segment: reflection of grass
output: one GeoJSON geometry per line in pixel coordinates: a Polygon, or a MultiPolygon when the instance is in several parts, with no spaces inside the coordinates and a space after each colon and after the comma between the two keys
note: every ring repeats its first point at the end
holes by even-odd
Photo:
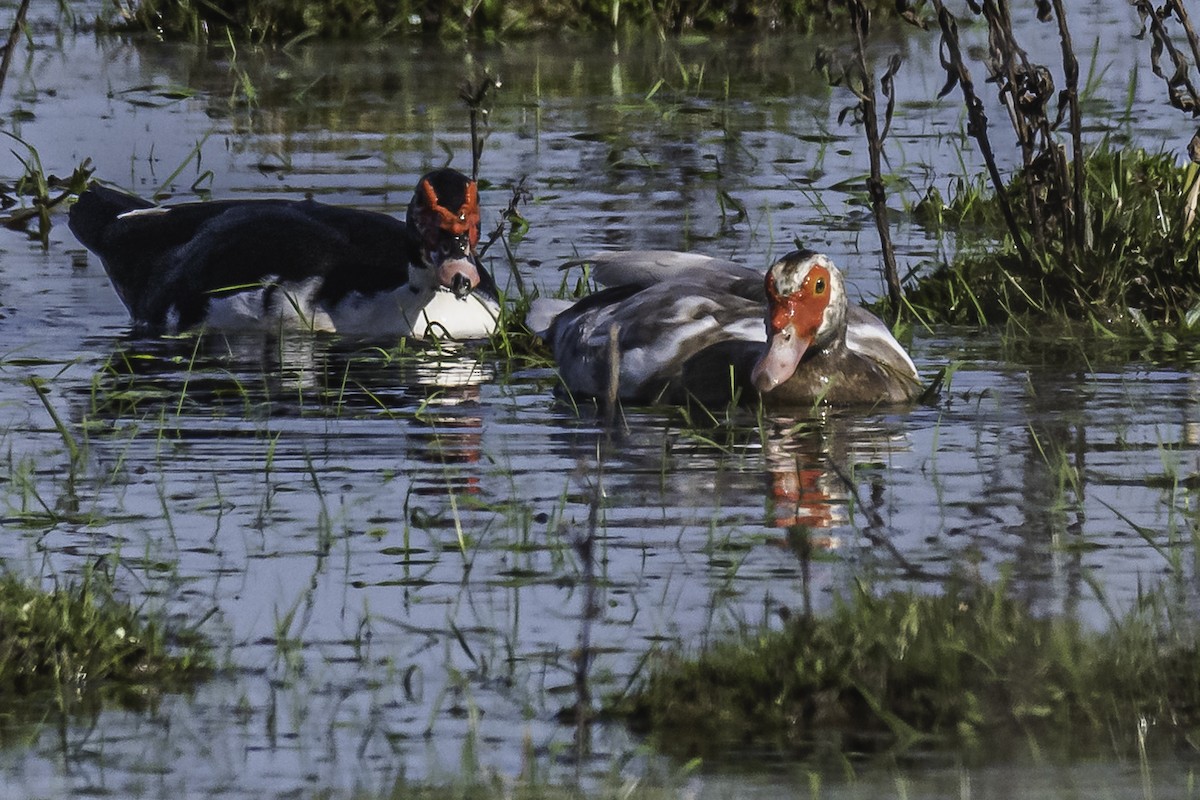
{"type": "Polygon", "coordinates": [[[875,598],[862,588],[826,616],[793,619],[782,629],[719,644],[693,658],[671,653],[662,657],[635,693],[617,703],[618,710],[670,752],[711,757],[747,750],[808,754],[822,750],[843,754],[917,745],[956,746],[981,755],[996,755],[1023,746],[1081,750],[1110,746],[1132,754],[1149,738],[1193,745],[1200,726],[1200,656],[1192,631],[1159,602],[1149,599],[1105,633],[1092,632],[1070,619],[1037,617],[1024,604],[1007,598],[1002,586],[988,590],[958,589],[937,597],[898,593],[875,598]]]}
{"type": "Polygon", "coordinates": [[[109,701],[130,708],[143,708],[163,693],[188,690],[212,670],[206,646],[194,631],[172,629],[115,599],[107,578],[92,571],[80,585],[44,591],[11,576],[0,577],[0,706],[17,718],[41,719],[49,708],[67,712],[97,707],[109,701]]]}

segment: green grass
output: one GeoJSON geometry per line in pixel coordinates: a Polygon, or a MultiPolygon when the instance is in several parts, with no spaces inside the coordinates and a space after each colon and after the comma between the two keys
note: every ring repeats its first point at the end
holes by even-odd
{"type": "MultiPolygon", "coordinates": [[[[1046,248],[1026,268],[1006,233],[995,196],[979,183],[960,183],[948,204],[929,196],[917,208],[917,218],[932,227],[944,226],[957,232],[960,249],[956,259],[914,282],[907,299],[922,317],[934,321],[975,324],[1001,322],[1010,317],[1036,314],[1064,314],[1072,318],[1136,322],[1137,315],[1171,325],[1193,326],[1200,314],[1200,224],[1196,220],[1196,190],[1200,169],[1197,165],[1179,166],[1172,154],[1102,146],[1087,158],[1085,195],[1089,242],[1080,259],[1068,259],[1062,254],[1059,219],[1050,218],[1046,248]]],[[[1027,193],[1019,175],[1005,189],[1018,219],[1028,219],[1027,193]]]]}
{"type": "Polygon", "coordinates": [[[165,692],[185,692],[210,674],[212,668],[207,646],[194,630],[181,629],[116,599],[108,578],[93,569],[79,584],[46,590],[11,575],[0,576],[0,710],[0,723],[42,720],[50,710],[66,713],[89,711],[110,704],[132,709],[146,708],[165,692]]]}
{"type": "MultiPolygon", "coordinates": [[[[551,783],[522,776],[515,779],[495,775],[489,778],[473,779],[469,778],[441,784],[418,784],[400,781],[387,792],[355,795],[356,800],[520,800],[673,800],[684,797],[694,797],[694,792],[681,787],[662,786],[648,783],[634,778],[622,779],[618,776],[606,779],[599,785],[586,788],[576,785],[551,783]]],[[[313,796],[320,798],[327,796],[319,794],[313,796]]],[[[330,792],[329,797],[338,796],[330,792]]]]}
{"type": "Polygon", "coordinates": [[[8,131],[3,131],[5,135],[26,151],[25,157],[15,150],[11,151],[25,171],[11,185],[0,183],[0,206],[6,210],[0,212],[0,224],[10,229],[25,231],[30,237],[39,240],[44,250],[49,248],[49,233],[52,226],[51,213],[66,201],[78,195],[86,186],[93,172],[89,158],[75,167],[70,177],[65,179],[45,173],[38,150],[32,145],[8,131]]]}
{"type": "Polygon", "coordinates": [[[1003,585],[987,589],[953,589],[937,597],[900,592],[876,598],[862,588],[825,615],[791,620],[783,628],[719,643],[694,656],[664,652],[634,691],[613,704],[613,710],[671,754],[720,760],[745,754],[842,759],[855,754],[949,748],[984,759],[1008,757],[1023,749],[1079,755],[1113,749],[1134,755],[1153,742],[1193,749],[1200,744],[1200,657],[1190,619],[1176,617],[1157,599],[1149,598],[1104,633],[1089,630],[1072,619],[1038,616],[1022,603],[1006,597],[1003,585]]]}
{"type": "MultiPolygon", "coordinates": [[[[727,3],[710,3],[705,0],[676,0],[667,3],[650,0],[485,0],[458,4],[421,0],[144,0],[130,1],[116,24],[133,29],[149,29],[165,37],[196,41],[229,36],[250,41],[291,41],[302,38],[375,38],[409,35],[430,35],[448,38],[467,36],[508,37],[560,31],[586,32],[629,27],[659,31],[761,29],[812,30],[846,18],[840,3],[828,0],[737,0],[727,3]]],[[[894,14],[892,2],[872,2],[879,14],[894,14]]]]}

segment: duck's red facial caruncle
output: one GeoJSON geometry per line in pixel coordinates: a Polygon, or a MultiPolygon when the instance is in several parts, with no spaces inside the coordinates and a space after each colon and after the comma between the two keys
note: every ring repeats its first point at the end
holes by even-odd
{"type": "Polygon", "coordinates": [[[462,298],[479,284],[480,277],[474,253],[479,237],[480,216],[476,183],[453,171],[444,170],[428,175],[420,181],[409,220],[416,227],[419,237],[423,264],[433,270],[436,285],[450,290],[462,298]]]}
{"type": "Polygon", "coordinates": [[[752,380],[757,390],[764,393],[770,391],[791,377],[808,349],[816,338],[832,295],[833,286],[829,270],[816,262],[804,273],[797,288],[791,290],[781,289],[777,282],[775,266],[766,276],[768,348],[753,369],[752,380]]]}

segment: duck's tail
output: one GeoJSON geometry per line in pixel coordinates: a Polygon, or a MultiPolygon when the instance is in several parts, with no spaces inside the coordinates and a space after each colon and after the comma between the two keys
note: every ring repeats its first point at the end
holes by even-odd
{"type": "Polygon", "coordinates": [[[525,324],[538,338],[546,339],[554,319],[561,313],[575,305],[573,300],[544,297],[537,297],[532,302],[525,319],[525,324]]]}

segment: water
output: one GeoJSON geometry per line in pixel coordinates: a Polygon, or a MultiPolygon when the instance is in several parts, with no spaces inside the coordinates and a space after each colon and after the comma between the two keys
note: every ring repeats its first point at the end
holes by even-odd
{"type": "MultiPolygon", "coordinates": [[[[697,647],[744,624],[775,623],[782,609],[821,608],[856,579],[933,591],[951,574],[1002,575],[1037,607],[1105,622],[1090,580],[1118,607],[1165,578],[1191,603],[1200,415],[1191,351],[1142,355],[1136,342],[1086,348],[1061,332],[916,331],[911,350],[924,375],[954,364],[950,389],[936,408],[758,421],[748,415],[715,430],[695,429],[669,411],[628,410],[615,433],[556,397],[550,370],[481,357],[474,347],[394,354],[331,339],[129,341],[127,315],[94,260],[79,268],[79,248],[59,217],[46,252],[13,231],[0,237],[0,401],[8,477],[0,483],[3,564],[12,571],[69,578],[101,554],[119,554],[118,586],[135,601],[203,624],[228,668],[190,697],[168,697],[149,715],[108,711],[0,753],[8,796],[298,796],[497,774],[511,781],[533,762],[552,781],[674,774],[618,727],[571,725],[571,708],[622,688],[652,645],[697,647]],[[86,464],[72,476],[62,440],[27,381],[43,378],[52,404],[86,446],[86,464]],[[796,522],[814,527],[819,548],[803,561],[788,545],[786,527],[796,522]]],[[[710,41],[522,42],[478,50],[410,44],[307,45],[283,51],[190,48],[64,33],[44,25],[14,64],[0,107],[49,172],[63,174],[90,157],[98,177],[144,193],[303,196],[400,213],[416,176],[447,161],[468,168],[466,115],[456,96],[463,77],[485,65],[501,78],[483,163],[486,230],[523,178],[530,229],[515,251],[525,282],[553,291],[563,260],[604,247],[693,248],[763,266],[799,238],[845,266],[857,297],[878,294],[878,241],[856,183],[867,167],[859,131],[836,121],[849,96],[809,71],[813,42],[788,37],[710,41]]],[[[1097,38],[1093,120],[1115,139],[1182,149],[1192,124],[1165,106],[1143,60],[1127,10],[1076,4],[1078,48],[1097,38]]],[[[935,41],[903,31],[883,38],[906,55],[888,168],[911,183],[910,198],[976,167],[954,101],[930,102],[941,85],[935,41]]],[[[1014,778],[1009,768],[934,769],[831,782],[826,794],[1005,795],[1014,778]]],[[[1141,792],[1136,769],[1044,766],[1020,772],[1026,793],[1141,792]]],[[[771,772],[745,780],[697,777],[685,788],[714,796],[805,789],[807,777],[771,772]]],[[[896,230],[901,265],[912,266],[949,246],[902,222],[896,230]]],[[[1153,775],[1158,796],[1183,795],[1182,768],[1162,764],[1153,775]]],[[[492,270],[511,287],[509,266],[493,256],[492,270]]],[[[1043,30],[1034,57],[1058,48],[1043,30]]],[[[22,170],[6,156],[6,178],[22,170]]]]}

